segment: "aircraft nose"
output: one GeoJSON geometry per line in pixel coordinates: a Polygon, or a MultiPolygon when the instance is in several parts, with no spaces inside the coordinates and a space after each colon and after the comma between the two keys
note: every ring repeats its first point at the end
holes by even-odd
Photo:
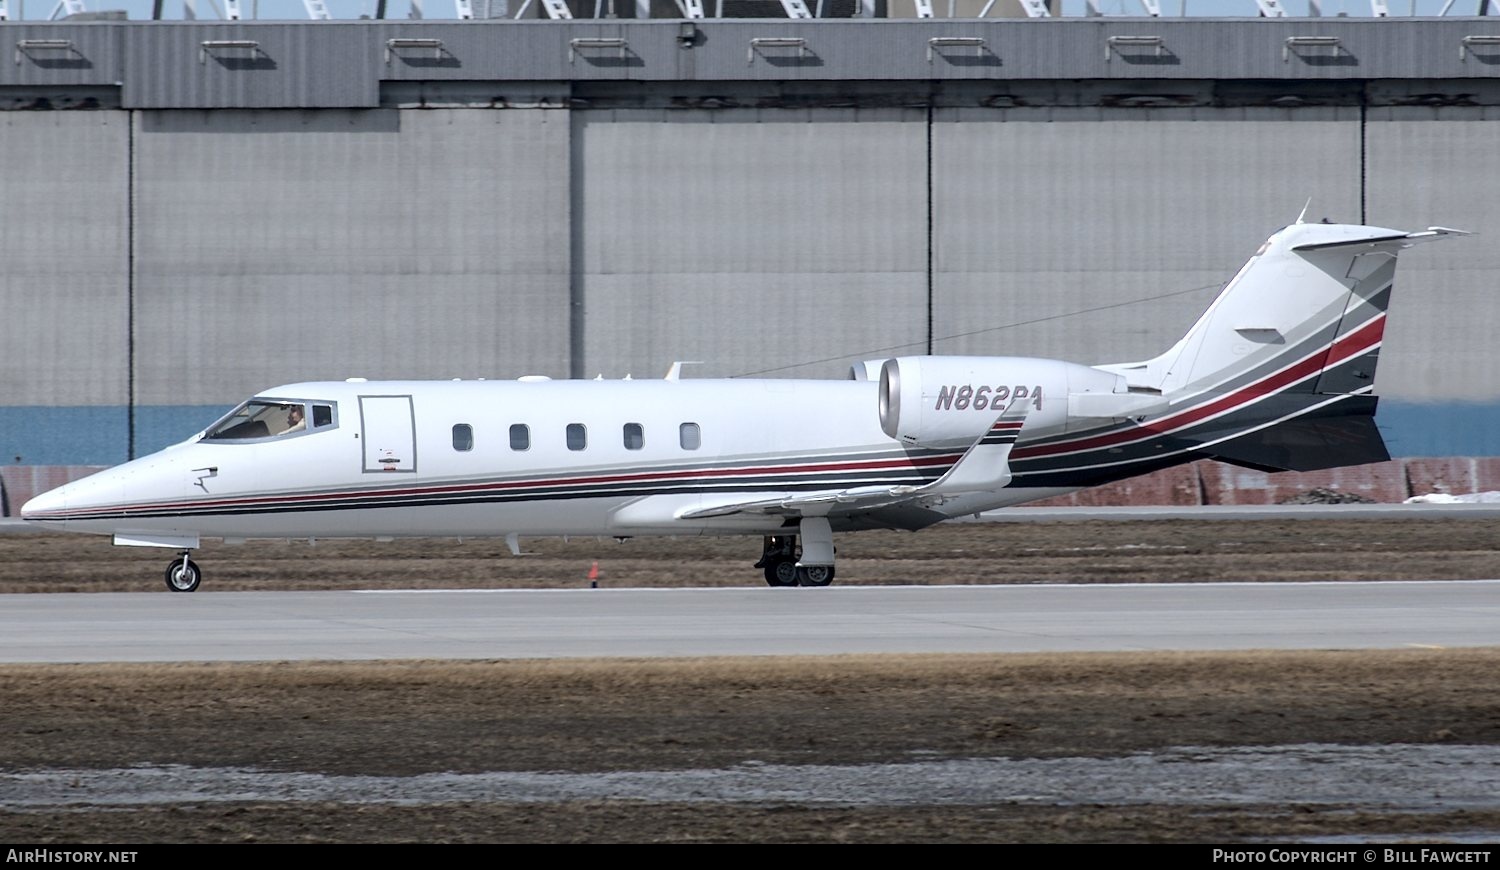
{"type": "Polygon", "coordinates": [[[26,502],[21,509],[21,516],[24,520],[45,522],[50,521],[61,521],[62,515],[66,510],[68,502],[67,493],[68,486],[64,486],[37,495],[26,502]]]}
{"type": "Polygon", "coordinates": [[[24,520],[50,526],[72,528],[78,523],[80,514],[118,504],[121,500],[121,487],[116,475],[110,471],[104,471],[69,483],[38,495],[28,501],[22,506],[21,515],[24,520]]]}

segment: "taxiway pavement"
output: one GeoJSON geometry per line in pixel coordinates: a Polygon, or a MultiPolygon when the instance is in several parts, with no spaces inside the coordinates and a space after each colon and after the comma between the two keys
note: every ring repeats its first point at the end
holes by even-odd
{"type": "Polygon", "coordinates": [[[1483,581],[894,587],[514,590],[44,594],[0,595],[0,662],[89,662],[662,657],[954,652],[971,653],[1164,650],[1330,649],[1478,646],[1500,644],[1500,580],[1483,581]]]}

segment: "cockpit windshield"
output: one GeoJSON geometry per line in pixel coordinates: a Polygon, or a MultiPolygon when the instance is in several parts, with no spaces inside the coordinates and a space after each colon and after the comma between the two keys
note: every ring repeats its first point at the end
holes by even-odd
{"type": "Polygon", "coordinates": [[[205,433],[204,440],[245,440],[289,436],[313,429],[332,428],[336,421],[333,403],[252,399],[218,422],[205,433]]]}

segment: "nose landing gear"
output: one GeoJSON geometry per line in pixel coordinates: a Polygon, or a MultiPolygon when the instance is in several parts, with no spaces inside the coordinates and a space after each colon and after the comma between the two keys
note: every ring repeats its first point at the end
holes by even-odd
{"type": "Polygon", "coordinates": [[[201,572],[198,566],[189,558],[189,551],[184,550],[179,554],[179,558],[170,563],[166,570],[165,581],[168,589],[174,592],[191,592],[196,590],[201,582],[201,572]]]}

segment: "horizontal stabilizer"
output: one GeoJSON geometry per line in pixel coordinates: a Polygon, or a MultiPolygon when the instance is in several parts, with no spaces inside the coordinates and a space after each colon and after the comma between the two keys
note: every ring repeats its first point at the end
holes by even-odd
{"type": "Polygon", "coordinates": [[[1382,247],[1406,248],[1419,243],[1433,241],[1452,236],[1471,235],[1468,231],[1439,227],[1430,227],[1423,231],[1408,233],[1399,233],[1373,238],[1360,238],[1337,241],[1305,244],[1294,246],[1292,250],[1301,252],[1359,248],[1376,249],[1382,247]]]}

